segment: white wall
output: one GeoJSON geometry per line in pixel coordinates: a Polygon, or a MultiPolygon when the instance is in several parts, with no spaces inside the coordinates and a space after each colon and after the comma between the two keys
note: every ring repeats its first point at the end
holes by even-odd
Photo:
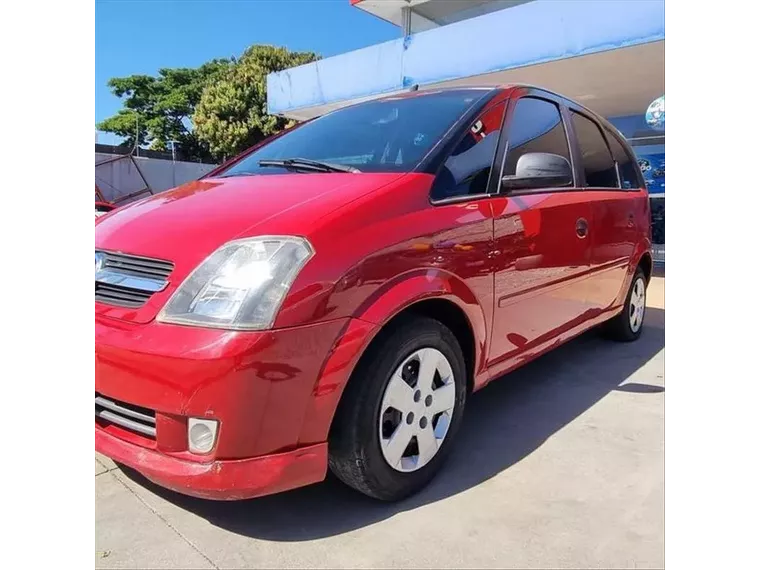
{"type": "MultiPolygon", "coordinates": [[[[145,188],[146,182],[154,194],[180,185],[199,178],[204,174],[212,170],[216,165],[198,163],[164,160],[152,158],[134,157],[134,161],[128,157],[95,152],[95,181],[107,201],[113,201],[145,188]],[[144,183],[140,175],[140,171],[145,179],[144,183]],[[111,160],[104,164],[98,164],[111,160]]],[[[148,195],[147,191],[134,199],[138,199],[148,195]]]]}

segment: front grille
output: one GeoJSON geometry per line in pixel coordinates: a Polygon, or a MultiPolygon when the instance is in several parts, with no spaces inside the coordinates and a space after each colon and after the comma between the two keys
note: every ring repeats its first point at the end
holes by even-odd
{"type": "Polygon", "coordinates": [[[134,308],[144,305],[153,294],[164,289],[168,283],[168,278],[174,267],[172,262],[119,253],[96,251],[95,300],[106,304],[134,308]]]}
{"type": "Polygon", "coordinates": [[[115,424],[125,429],[147,437],[154,440],[156,436],[156,426],[155,411],[105,397],[97,393],[95,395],[95,416],[107,424],[115,424]]]}
{"type": "Polygon", "coordinates": [[[95,299],[100,302],[107,304],[133,308],[142,306],[151,297],[152,293],[144,291],[118,286],[103,284],[96,282],[95,287],[95,299]]]}
{"type": "Polygon", "coordinates": [[[173,263],[166,261],[130,255],[104,252],[106,257],[103,265],[104,269],[112,268],[120,272],[139,277],[157,278],[162,280],[166,280],[173,269],[173,263]]]}

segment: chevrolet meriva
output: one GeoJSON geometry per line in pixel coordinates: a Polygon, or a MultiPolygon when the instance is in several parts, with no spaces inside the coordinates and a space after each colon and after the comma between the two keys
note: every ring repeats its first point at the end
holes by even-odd
{"type": "Polygon", "coordinates": [[[166,487],[198,497],[240,500],[321,481],[329,467],[343,482],[372,497],[394,501],[422,488],[440,468],[455,439],[470,394],[509,371],[598,324],[618,340],[633,341],[642,333],[647,285],[652,271],[648,194],[635,157],[624,139],[604,118],[561,96],[529,86],[418,91],[353,105],[302,124],[268,140],[196,181],[105,214],[95,221],[95,449],[166,487]]]}

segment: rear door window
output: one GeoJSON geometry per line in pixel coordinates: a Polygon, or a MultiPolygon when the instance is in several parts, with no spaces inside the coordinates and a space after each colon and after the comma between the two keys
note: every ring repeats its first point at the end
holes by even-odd
{"type": "Polygon", "coordinates": [[[585,173],[586,187],[603,188],[619,188],[616,169],[612,156],[600,129],[594,121],[578,113],[571,111],[572,122],[581,151],[581,164],[585,173]]]}

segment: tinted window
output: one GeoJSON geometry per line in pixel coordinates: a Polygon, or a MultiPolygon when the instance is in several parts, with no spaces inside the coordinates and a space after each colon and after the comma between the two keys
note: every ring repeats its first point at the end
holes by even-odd
{"type": "Polygon", "coordinates": [[[638,174],[640,169],[637,162],[631,158],[631,154],[627,152],[622,145],[614,135],[610,133],[608,137],[614,160],[617,163],[623,188],[628,189],[633,189],[641,187],[641,183],[638,174]]]}
{"type": "Polygon", "coordinates": [[[573,124],[581,150],[581,163],[585,173],[587,187],[603,187],[618,188],[617,174],[613,160],[602,133],[596,123],[582,115],[571,112],[573,124]]]}
{"type": "Polygon", "coordinates": [[[508,149],[503,175],[515,175],[517,163],[522,155],[535,152],[556,154],[570,161],[570,157],[566,134],[559,109],[556,104],[545,100],[532,98],[520,98],[516,104],[508,130],[508,149]]]}
{"type": "Polygon", "coordinates": [[[473,123],[468,131],[441,168],[436,178],[432,192],[432,197],[437,200],[459,196],[483,194],[487,192],[488,183],[497,146],[504,108],[504,102],[488,109],[473,123]]]}
{"type": "Polygon", "coordinates": [[[412,170],[457,119],[484,94],[480,90],[458,90],[385,99],[360,104],[335,111],[303,125],[265,145],[225,171],[220,176],[247,174],[275,174],[285,172],[281,167],[261,167],[258,162],[264,159],[302,158],[352,166],[363,172],[404,172],[412,170]]]}

